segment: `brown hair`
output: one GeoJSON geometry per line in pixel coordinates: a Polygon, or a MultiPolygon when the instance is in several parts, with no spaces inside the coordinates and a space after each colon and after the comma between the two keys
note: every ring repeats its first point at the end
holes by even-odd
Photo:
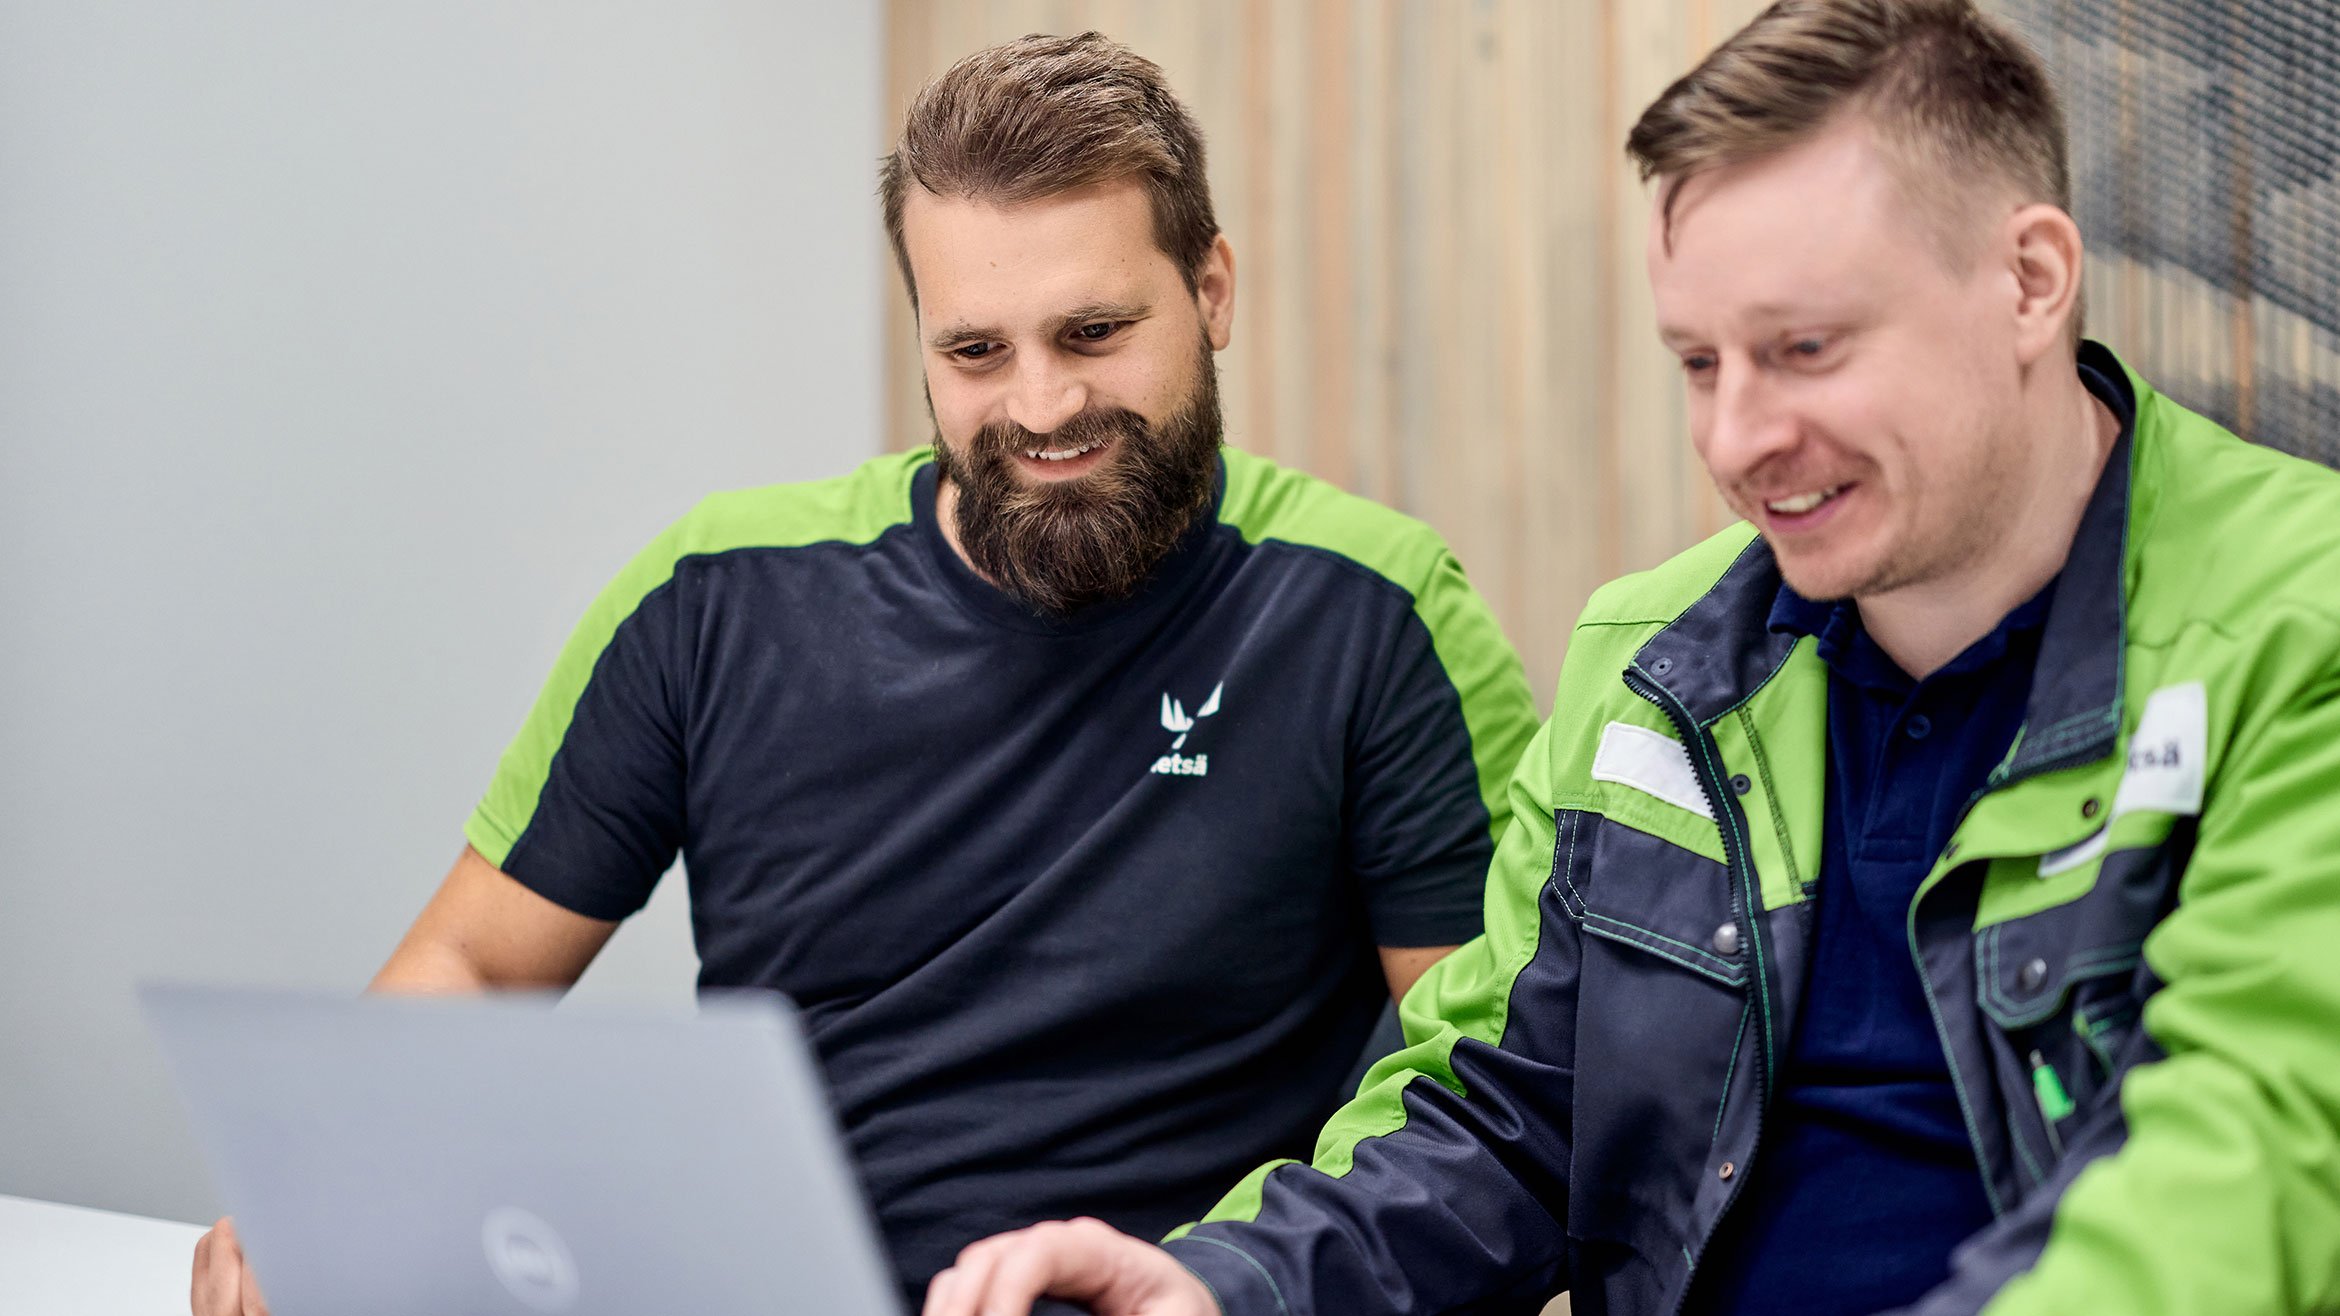
{"type": "Polygon", "coordinates": [[[897,146],[880,167],[884,223],[914,307],[917,295],[902,231],[906,193],[913,183],[936,195],[1010,205],[1131,177],[1142,179],[1151,201],[1156,244],[1177,264],[1192,290],[1218,232],[1209,194],[1201,134],[1156,65],[1095,31],[1071,37],[1031,35],[968,55],[922,89],[909,110],[897,146]]]}
{"type": "MultiPolygon", "coordinates": [[[[2071,209],[2064,113],[2044,67],[2018,35],[1978,11],[1972,0],[1778,0],[1651,103],[1629,134],[1627,150],[1646,181],[1654,177],[1671,188],[1663,203],[1670,224],[1673,193],[1684,179],[1707,170],[1768,155],[1811,138],[1843,110],[1860,112],[1896,154],[1921,193],[1950,202],[1997,183],[2018,192],[2025,203],[2044,202],[2071,209]]],[[[1950,252],[1966,250],[1966,240],[1944,224],[1950,252]]]]}

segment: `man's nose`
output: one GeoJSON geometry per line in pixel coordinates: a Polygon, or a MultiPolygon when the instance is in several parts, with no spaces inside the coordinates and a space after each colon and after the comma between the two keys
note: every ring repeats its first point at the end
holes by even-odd
{"type": "Polygon", "coordinates": [[[1701,451],[1711,474],[1719,484],[1733,483],[1795,445],[1798,427],[1760,371],[1746,366],[1719,366],[1701,451]]]}
{"type": "Polygon", "coordinates": [[[1018,364],[1018,371],[1007,400],[1007,418],[1035,436],[1052,433],[1084,409],[1088,402],[1087,389],[1073,373],[1051,361],[1028,361],[1018,364]]]}

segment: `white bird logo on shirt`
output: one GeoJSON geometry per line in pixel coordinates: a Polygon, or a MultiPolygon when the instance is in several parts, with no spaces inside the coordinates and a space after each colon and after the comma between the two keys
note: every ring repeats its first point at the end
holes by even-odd
{"type": "Polygon", "coordinates": [[[1191,716],[1184,710],[1182,705],[1167,692],[1163,694],[1161,720],[1165,729],[1176,734],[1171,748],[1174,752],[1181,747],[1198,721],[1219,711],[1223,681],[1216,685],[1204,703],[1191,716]]]}

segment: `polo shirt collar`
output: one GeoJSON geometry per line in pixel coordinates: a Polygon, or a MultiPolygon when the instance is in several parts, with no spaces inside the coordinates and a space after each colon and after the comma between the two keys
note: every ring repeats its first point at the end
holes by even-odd
{"type": "MultiPolygon", "coordinates": [[[[1783,581],[1772,605],[1766,628],[1775,633],[1814,637],[1818,656],[1833,672],[1861,687],[1885,693],[1905,693],[1919,684],[1878,647],[1862,626],[1857,604],[1851,599],[1816,601],[1805,598],[1783,581]]],[[[2003,659],[2019,635],[2041,629],[2049,613],[2059,576],[2003,617],[1992,631],[1980,637],[1926,679],[1984,671],[2003,659]]]]}

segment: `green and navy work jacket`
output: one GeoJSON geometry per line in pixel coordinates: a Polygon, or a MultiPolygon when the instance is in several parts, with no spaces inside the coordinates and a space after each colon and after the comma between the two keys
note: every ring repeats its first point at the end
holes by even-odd
{"type": "MultiPolygon", "coordinates": [[[[1906,930],[1995,1219],[1954,1253],[1950,1278],[1911,1312],[2310,1312],[2340,1306],[2340,476],[2237,438],[2158,395],[2095,344],[2087,358],[2134,393],[2136,423],[2115,447],[2081,523],[2049,612],[2023,725],[1909,903],[1906,930]]],[[[1768,548],[1743,525],[1596,594],[1575,627],[1552,718],[1522,759],[1489,886],[1485,934],[1436,967],[1403,1003],[1411,1046],[1381,1062],[1320,1137],[1312,1162],[1264,1166],[1169,1246],[1234,1315],[1532,1310],[1567,1289],[1579,1314],[1677,1312],[1720,1222],[1762,1162],[1765,1120],[1801,1004],[1821,873],[1829,676],[1811,640],[1766,628],[1781,576],[1768,548]]]]}

